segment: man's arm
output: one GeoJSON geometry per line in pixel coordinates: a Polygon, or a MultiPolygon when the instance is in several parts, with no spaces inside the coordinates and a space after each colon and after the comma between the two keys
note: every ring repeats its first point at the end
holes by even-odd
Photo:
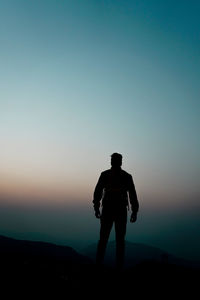
{"type": "Polygon", "coordinates": [[[101,174],[98,181],[94,191],[93,202],[95,212],[95,216],[98,218],[100,218],[100,203],[102,198],[104,186],[103,179],[103,177],[102,172],[101,174]]]}
{"type": "Polygon", "coordinates": [[[131,208],[132,212],[130,221],[133,222],[135,222],[137,219],[137,213],[139,209],[139,204],[136,191],[132,176],[130,174],[129,183],[128,191],[129,193],[129,199],[131,206],[131,208]]]}

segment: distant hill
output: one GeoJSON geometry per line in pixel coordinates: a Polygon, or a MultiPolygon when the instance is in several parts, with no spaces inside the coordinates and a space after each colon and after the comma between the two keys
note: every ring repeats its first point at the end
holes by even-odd
{"type": "Polygon", "coordinates": [[[31,297],[43,298],[53,297],[56,299],[66,298],[79,296],[84,297],[95,297],[98,295],[104,297],[105,295],[116,296],[120,293],[123,297],[127,296],[130,298],[136,295],[141,296],[149,296],[162,293],[172,295],[185,295],[187,290],[196,296],[196,289],[199,278],[199,269],[173,264],[173,259],[179,260],[169,255],[163,250],[145,245],[131,243],[127,242],[126,261],[127,268],[120,274],[116,272],[114,268],[110,267],[114,261],[115,243],[111,241],[108,245],[108,249],[106,259],[109,264],[101,269],[97,268],[93,262],[96,252],[96,246],[95,244],[88,247],[82,255],[69,246],[61,246],[50,243],[21,240],[0,236],[0,283],[1,291],[5,296],[6,299],[10,297],[18,297],[28,299],[31,297]]]}
{"type": "Polygon", "coordinates": [[[63,246],[45,242],[38,241],[18,240],[13,238],[9,238],[4,236],[0,236],[0,253],[1,257],[3,256],[18,257],[18,259],[45,259],[45,260],[52,259],[59,261],[59,260],[71,262],[82,263],[90,261],[89,259],[78,253],[72,248],[68,246],[63,246]]]}
{"type": "Polygon", "coordinates": [[[66,246],[61,246],[49,243],[43,242],[21,240],[0,236],[0,287],[5,289],[5,294],[11,296],[20,295],[24,294],[29,296],[33,294],[41,295],[42,291],[46,295],[52,295],[52,293],[56,294],[57,296],[75,289],[76,288],[82,287],[82,274],[88,272],[88,271],[92,265],[90,259],[76,252],[73,248],[66,246]]]}
{"type": "MultiPolygon", "coordinates": [[[[166,251],[159,248],[139,243],[133,243],[126,240],[125,263],[125,267],[130,268],[135,266],[145,261],[153,261],[159,263],[165,263],[174,264],[182,266],[196,267],[200,267],[200,262],[193,261],[182,259],[170,254],[166,251]]],[[[105,258],[105,264],[112,266],[115,264],[115,241],[110,241],[107,246],[105,258]]],[[[94,262],[95,260],[97,244],[92,244],[83,250],[82,253],[91,258],[94,262]]]]}

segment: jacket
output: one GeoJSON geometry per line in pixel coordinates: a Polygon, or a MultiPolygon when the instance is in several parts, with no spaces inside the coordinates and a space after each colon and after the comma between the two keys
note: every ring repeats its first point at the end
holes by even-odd
{"type": "Polygon", "coordinates": [[[116,169],[112,168],[102,172],[100,176],[94,191],[93,202],[95,211],[96,209],[97,211],[102,203],[102,207],[116,207],[129,206],[130,201],[132,211],[137,212],[139,208],[139,205],[137,196],[134,183],[131,175],[125,171],[120,168],[116,169]]]}

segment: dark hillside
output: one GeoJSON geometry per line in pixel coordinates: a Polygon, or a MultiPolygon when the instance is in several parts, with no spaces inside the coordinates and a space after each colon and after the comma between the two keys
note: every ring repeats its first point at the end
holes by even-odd
{"type": "Polygon", "coordinates": [[[199,274],[199,268],[188,266],[175,264],[165,260],[145,260],[131,267],[127,268],[121,273],[117,273],[113,267],[107,264],[101,269],[97,269],[95,265],[90,258],[80,254],[70,247],[56,245],[49,243],[17,240],[0,236],[0,261],[1,271],[0,275],[1,291],[4,294],[6,299],[10,297],[22,297],[28,299],[33,296],[38,298],[43,297],[52,297],[59,299],[66,297],[77,296],[93,298],[98,296],[104,297],[110,295],[112,296],[122,294],[129,297],[130,299],[136,296],[158,296],[160,299],[167,295],[172,296],[195,295],[198,286],[199,274]]]}

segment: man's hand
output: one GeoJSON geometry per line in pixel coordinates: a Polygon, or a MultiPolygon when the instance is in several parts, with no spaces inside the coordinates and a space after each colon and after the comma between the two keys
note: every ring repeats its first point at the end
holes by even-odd
{"type": "Polygon", "coordinates": [[[96,210],[95,211],[95,217],[99,219],[101,215],[100,212],[100,210],[98,209],[96,210]]]}
{"type": "Polygon", "coordinates": [[[137,218],[137,212],[132,212],[130,219],[131,224],[132,223],[136,222],[137,218]]]}

